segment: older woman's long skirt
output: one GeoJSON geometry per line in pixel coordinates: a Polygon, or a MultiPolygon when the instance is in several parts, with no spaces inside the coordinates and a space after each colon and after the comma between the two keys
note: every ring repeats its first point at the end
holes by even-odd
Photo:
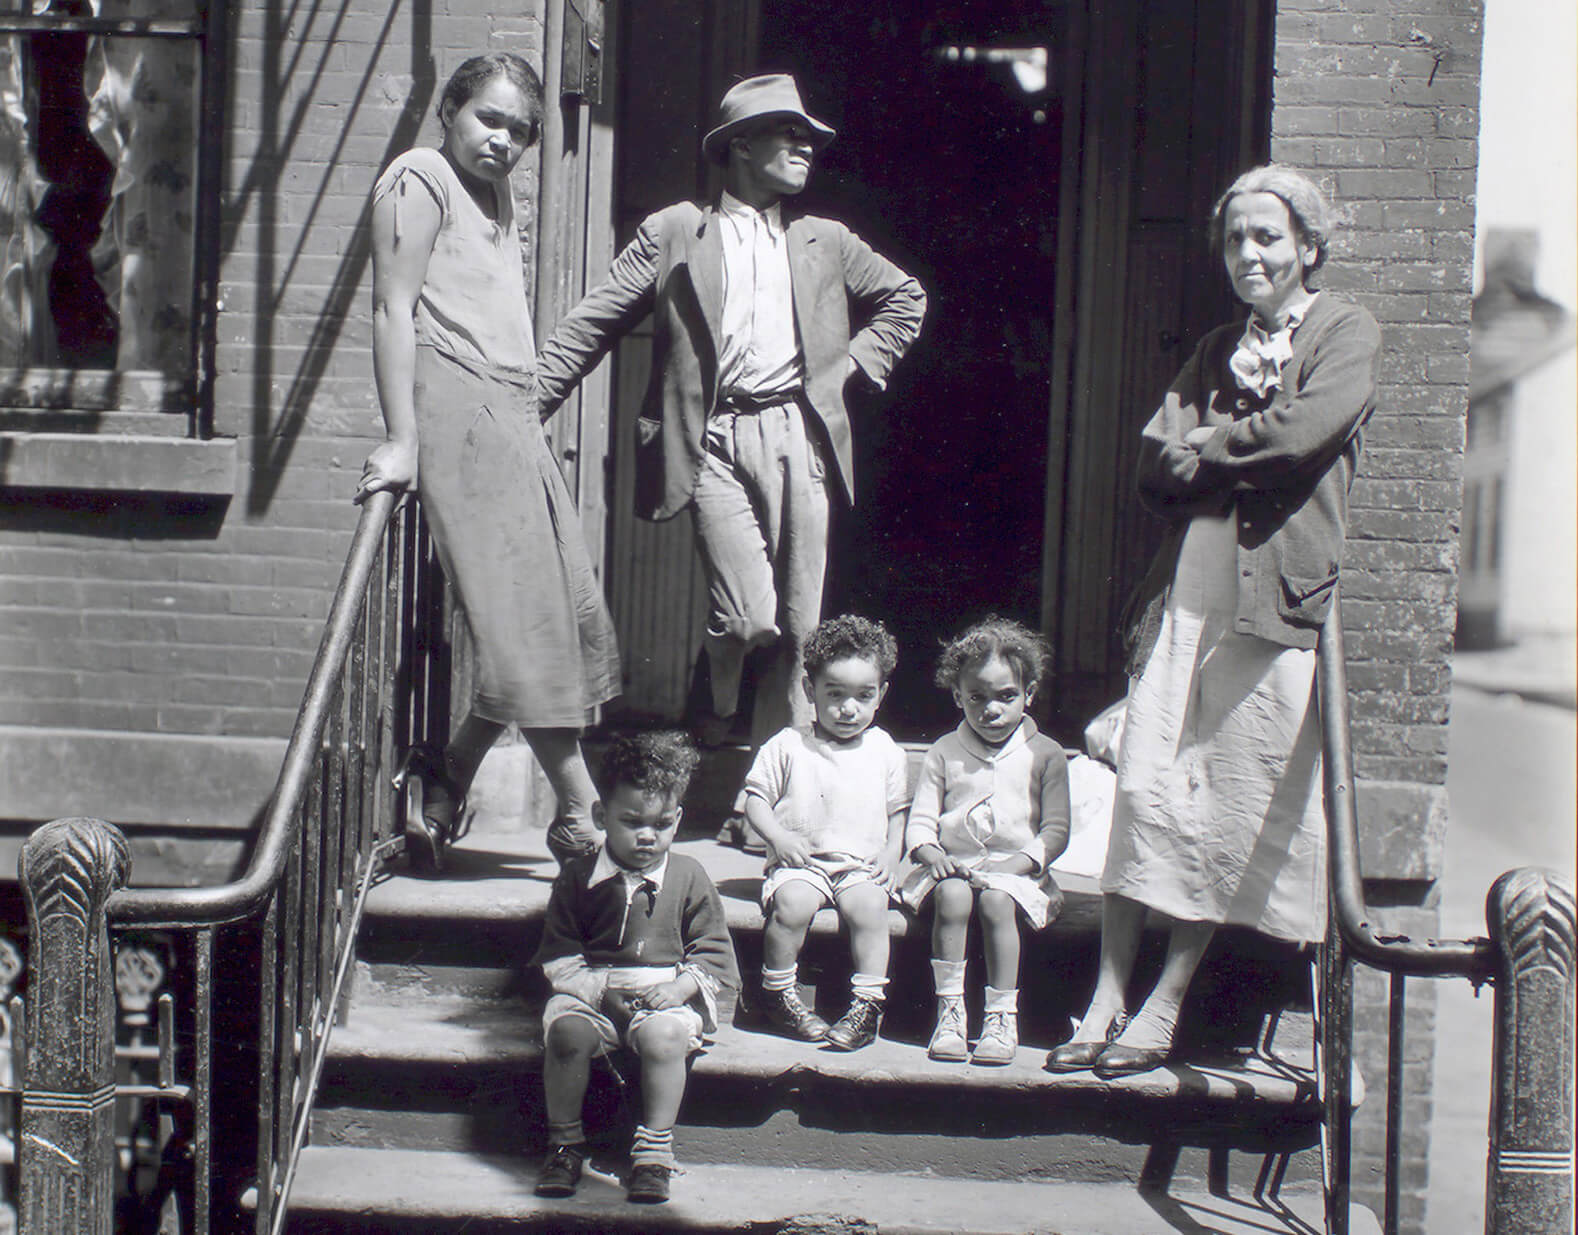
{"type": "Polygon", "coordinates": [[[482,718],[529,728],[581,728],[593,708],[620,693],[616,636],[584,543],[577,510],[542,430],[532,375],[469,364],[423,345],[417,348],[415,399],[419,444],[418,493],[444,570],[470,628],[476,655],[476,688],[471,710],[482,718]]]}
{"type": "Polygon", "coordinates": [[[1128,897],[1180,920],[1243,925],[1282,939],[1311,942],[1324,936],[1326,909],[1325,831],[1321,794],[1321,733],[1313,686],[1316,652],[1286,647],[1232,631],[1236,601],[1236,524],[1232,514],[1194,519],[1186,534],[1156,646],[1131,692],[1119,759],[1115,809],[1102,890],[1128,897]]]}

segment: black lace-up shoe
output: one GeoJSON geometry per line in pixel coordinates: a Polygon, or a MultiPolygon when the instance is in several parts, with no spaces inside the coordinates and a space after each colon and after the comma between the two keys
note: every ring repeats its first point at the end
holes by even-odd
{"type": "Polygon", "coordinates": [[[882,1014],[882,1004],[857,996],[843,1016],[826,1033],[826,1042],[837,1049],[845,1051],[853,1051],[867,1046],[877,1038],[882,1014]]]}
{"type": "Polygon", "coordinates": [[[585,1154],[575,1147],[560,1144],[550,1150],[540,1171],[534,1191],[537,1196],[556,1198],[568,1197],[574,1194],[582,1174],[585,1154]]]}
{"type": "Polygon", "coordinates": [[[766,1018],[775,1029],[787,1036],[809,1042],[817,1042],[827,1038],[830,1030],[829,1024],[804,1004],[793,986],[781,991],[762,990],[761,995],[761,1008],[766,1018]]]}

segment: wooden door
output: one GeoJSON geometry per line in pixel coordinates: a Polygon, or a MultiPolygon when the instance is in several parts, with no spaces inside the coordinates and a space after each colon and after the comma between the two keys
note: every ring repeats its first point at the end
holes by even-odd
{"type": "MultiPolygon", "coordinates": [[[[726,84],[746,72],[754,42],[754,2],[641,0],[617,5],[621,87],[617,103],[619,140],[615,168],[616,232],[623,244],[647,214],[679,200],[703,198],[716,190],[715,174],[701,157],[700,142],[726,84]]],[[[676,721],[683,715],[706,612],[706,593],[689,517],[654,524],[634,517],[634,426],[650,372],[651,324],[648,319],[618,346],[613,367],[607,593],[620,641],[625,692],[617,707],[625,719],[676,721]]]]}
{"type": "MultiPolygon", "coordinates": [[[[614,60],[608,44],[605,0],[547,0],[544,16],[544,65],[545,109],[540,170],[535,313],[535,330],[542,340],[608,266],[613,253],[612,196],[613,109],[610,100],[614,60]]],[[[608,373],[604,365],[582,382],[548,424],[549,438],[579,505],[584,534],[595,564],[601,569],[606,532],[606,492],[603,477],[608,451],[608,373]]]]}
{"type": "Polygon", "coordinates": [[[1200,335],[1237,311],[1218,261],[1208,252],[1205,222],[1214,199],[1237,172],[1263,160],[1268,146],[1271,7],[1268,0],[1195,0],[1191,3],[1146,4],[1139,0],[1088,0],[1070,26],[1084,53],[1069,66],[1083,78],[1068,93],[1077,114],[1068,117],[1054,338],[1042,615],[1057,652],[1056,696],[1069,721],[1091,715],[1124,690],[1119,611],[1153,553],[1163,527],[1137,504],[1134,477],[1139,432],[1200,335]]]}

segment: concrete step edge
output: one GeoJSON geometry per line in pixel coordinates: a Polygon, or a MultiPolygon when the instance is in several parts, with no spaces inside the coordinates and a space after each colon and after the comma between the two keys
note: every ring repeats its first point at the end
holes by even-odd
{"type": "MultiPolygon", "coordinates": [[[[923,1043],[882,1039],[861,1051],[844,1053],[788,1040],[748,1026],[724,1025],[693,1063],[692,1077],[752,1086],[820,1086],[847,1090],[852,1096],[925,1095],[928,1102],[981,1094],[1009,1097],[1097,1094],[1121,1100],[1184,1101],[1196,1106],[1221,1106],[1236,1112],[1275,1106],[1316,1119],[1315,1076],[1310,1067],[1307,1017],[1279,1035],[1279,1060],[1253,1055],[1175,1063],[1141,1075],[1105,1081],[1088,1072],[1052,1075],[1043,1068],[1047,1045],[1027,1041],[1008,1067],[990,1068],[929,1060],[923,1043]]],[[[371,998],[353,1005],[347,1023],[336,1028],[329,1046],[329,1077],[384,1066],[396,1075],[465,1067],[535,1073],[541,1069],[540,1013],[514,1000],[453,995],[401,996],[385,1004],[371,998]]]]}
{"type": "MultiPolygon", "coordinates": [[[[942,1176],[691,1164],[674,1181],[672,1200],[664,1206],[630,1206],[617,1179],[589,1173],[572,1199],[543,1201],[531,1193],[538,1164],[523,1157],[485,1156],[455,1152],[309,1147],[303,1155],[291,1200],[297,1229],[319,1232],[548,1230],[621,1232],[774,1230],[796,1219],[794,1230],[808,1233],[879,1229],[886,1235],[1044,1235],[1076,1231],[1084,1235],[1163,1235],[1182,1229],[1231,1235],[1271,1235],[1324,1229],[1319,1188],[1289,1187],[1275,1201],[1263,1202],[1243,1193],[1221,1197],[1196,1189],[1142,1190],[1127,1184],[1027,1181],[985,1183],[942,1176]]],[[[1373,1235],[1380,1230],[1371,1213],[1356,1206],[1352,1214],[1354,1235],[1373,1235]]]]}

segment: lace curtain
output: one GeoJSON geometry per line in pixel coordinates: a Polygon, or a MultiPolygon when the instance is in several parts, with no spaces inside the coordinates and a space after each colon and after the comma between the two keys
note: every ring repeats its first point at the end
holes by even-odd
{"type": "MultiPolygon", "coordinates": [[[[81,85],[87,132],[111,164],[108,202],[91,251],[92,269],[116,324],[115,367],[121,371],[155,371],[170,377],[186,376],[191,366],[190,318],[193,292],[197,77],[197,44],[192,39],[97,37],[88,40],[81,85]]],[[[0,243],[4,266],[0,292],[0,366],[49,366],[59,363],[48,289],[56,245],[39,224],[39,209],[50,186],[40,172],[30,128],[28,74],[52,70],[44,64],[27,65],[21,35],[0,36],[0,243]]],[[[190,17],[193,0],[91,0],[92,14],[111,18],[190,17]]],[[[48,11],[50,3],[34,1],[34,12],[48,11]]]]}
{"type": "Polygon", "coordinates": [[[55,247],[50,237],[35,221],[47,187],[30,146],[21,43],[17,36],[0,36],[0,366],[52,365],[55,361],[55,333],[49,306],[48,280],[55,247]]]}

